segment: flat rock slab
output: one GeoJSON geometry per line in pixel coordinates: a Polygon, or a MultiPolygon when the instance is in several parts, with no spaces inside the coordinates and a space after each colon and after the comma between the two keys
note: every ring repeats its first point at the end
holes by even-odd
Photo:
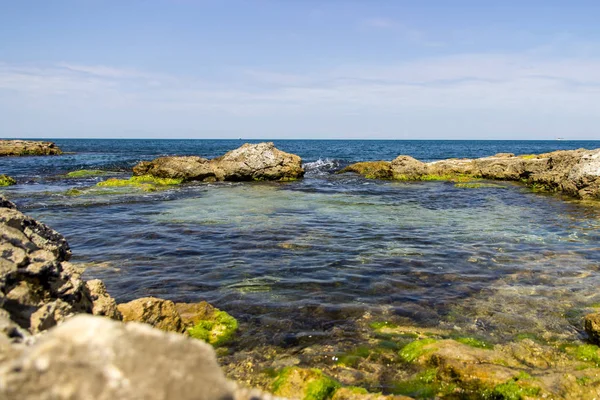
{"type": "Polygon", "coordinates": [[[33,156],[54,155],[58,155],[62,154],[62,150],[52,142],[17,140],[0,140],[0,156],[33,156]]]}

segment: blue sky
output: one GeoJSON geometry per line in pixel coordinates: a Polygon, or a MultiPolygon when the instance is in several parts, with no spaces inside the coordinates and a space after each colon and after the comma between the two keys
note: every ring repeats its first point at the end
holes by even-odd
{"type": "Polygon", "coordinates": [[[0,137],[275,138],[396,139],[600,139],[600,1],[591,1],[371,0],[145,0],[52,0],[0,0],[0,137]]]}

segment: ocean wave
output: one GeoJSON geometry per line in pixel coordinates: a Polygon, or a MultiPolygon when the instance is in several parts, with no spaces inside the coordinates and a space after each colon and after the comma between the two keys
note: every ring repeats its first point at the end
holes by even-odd
{"type": "Polygon", "coordinates": [[[318,160],[311,162],[305,163],[303,166],[305,170],[306,175],[324,175],[331,174],[339,170],[345,166],[347,162],[342,160],[329,158],[319,158],[318,160]]]}

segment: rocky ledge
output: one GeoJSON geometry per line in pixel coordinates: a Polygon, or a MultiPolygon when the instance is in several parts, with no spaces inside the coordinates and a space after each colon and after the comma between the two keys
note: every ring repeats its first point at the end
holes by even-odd
{"type": "Polygon", "coordinates": [[[17,140],[0,140],[0,156],[31,156],[54,155],[58,155],[62,154],[62,150],[52,142],[17,140]]]}
{"type": "Polygon", "coordinates": [[[451,159],[425,163],[408,156],[399,156],[392,161],[380,161],[362,162],[350,165],[339,172],[354,172],[373,179],[388,179],[408,181],[435,180],[458,180],[483,179],[513,181],[519,181],[540,190],[560,192],[572,197],[583,199],[600,199],[600,149],[591,150],[579,149],[577,150],[558,151],[536,155],[522,155],[518,156],[508,153],[501,153],[494,156],[476,159],[451,159]]]}
{"type": "Polygon", "coordinates": [[[211,160],[195,156],[177,156],[161,157],[151,161],[143,161],[136,165],[133,170],[135,176],[150,176],[158,178],[176,179],[183,181],[257,181],[270,180],[287,181],[299,179],[304,175],[301,158],[296,155],[284,152],[276,148],[272,142],[255,144],[245,144],[239,148],[231,151],[220,157],[211,160]]]}

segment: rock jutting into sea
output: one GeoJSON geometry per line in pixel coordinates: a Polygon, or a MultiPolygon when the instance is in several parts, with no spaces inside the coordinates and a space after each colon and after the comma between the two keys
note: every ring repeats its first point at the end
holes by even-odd
{"type": "Polygon", "coordinates": [[[239,148],[228,152],[222,156],[211,160],[195,156],[177,156],[161,157],[154,160],[141,162],[133,168],[134,176],[151,176],[161,178],[179,179],[183,181],[283,181],[296,180],[304,175],[301,158],[296,155],[284,152],[276,148],[272,142],[255,144],[245,144],[239,148]]]}
{"type": "Polygon", "coordinates": [[[54,155],[58,155],[62,154],[62,150],[52,142],[19,140],[0,140],[0,156],[33,156],[54,155]]]}
{"type": "Polygon", "coordinates": [[[450,159],[425,163],[408,156],[399,156],[392,161],[372,161],[353,164],[341,170],[340,173],[354,172],[373,179],[387,179],[407,181],[445,180],[454,181],[466,181],[477,178],[494,180],[519,181],[540,190],[560,192],[572,197],[583,199],[600,199],[600,149],[591,150],[579,149],[558,151],[536,155],[522,155],[518,156],[508,153],[501,153],[494,156],[475,159],[450,159]]]}

